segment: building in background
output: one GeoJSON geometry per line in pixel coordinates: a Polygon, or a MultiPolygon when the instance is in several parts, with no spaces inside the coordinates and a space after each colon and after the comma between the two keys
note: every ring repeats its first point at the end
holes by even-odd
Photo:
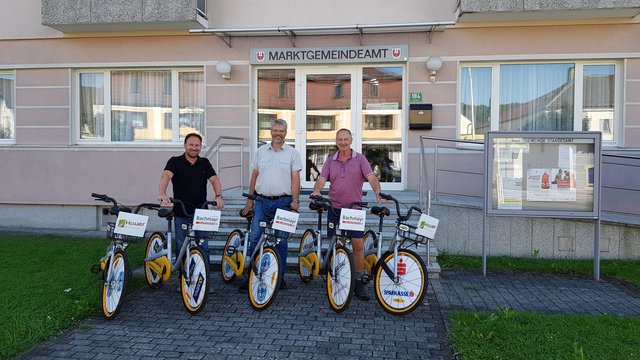
{"type": "MultiPolygon", "coordinates": [[[[61,227],[81,229],[97,228],[101,219],[89,194],[96,191],[115,194],[133,204],[156,198],[158,177],[168,157],[181,152],[184,135],[193,131],[202,133],[208,146],[221,136],[244,137],[243,163],[268,136],[269,119],[284,118],[290,125],[287,141],[305,157],[302,186],[310,188],[332,148],[336,129],[347,127],[354,133],[354,147],[368,156],[385,190],[419,190],[421,181],[420,135],[481,141],[489,130],[538,131],[602,131],[605,154],[636,154],[640,146],[640,0],[616,1],[508,1],[488,0],[328,1],[303,4],[295,0],[234,2],[214,0],[112,1],[49,0],[21,2],[3,0],[0,27],[0,218],[3,227],[61,227]],[[411,104],[430,104],[432,124],[418,129],[409,126],[409,109],[411,104]]],[[[482,196],[482,177],[475,181],[444,174],[438,179],[442,192],[473,197],[482,196]]],[[[452,151],[443,158],[459,167],[481,167],[482,154],[452,151]]],[[[249,183],[246,165],[220,174],[225,187],[249,183]]],[[[224,161],[238,161],[241,152],[222,148],[224,161]]],[[[636,200],[625,211],[640,216],[636,200]]],[[[629,193],[640,201],[640,190],[629,193]]]]}

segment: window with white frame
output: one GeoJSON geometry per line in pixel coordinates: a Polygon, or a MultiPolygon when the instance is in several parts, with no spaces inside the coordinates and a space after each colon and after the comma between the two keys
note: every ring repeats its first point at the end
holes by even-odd
{"type": "Polygon", "coordinates": [[[2,142],[15,139],[15,92],[15,76],[13,72],[0,72],[0,142],[2,142]]]}
{"type": "Polygon", "coordinates": [[[597,62],[577,61],[572,62],[480,64],[462,64],[460,70],[459,139],[484,139],[485,133],[491,130],[520,131],[602,131],[604,140],[613,143],[617,137],[616,104],[618,93],[616,89],[616,62],[597,62]]]}
{"type": "Polygon", "coordinates": [[[203,134],[205,123],[204,116],[205,102],[204,74],[202,70],[186,69],[115,69],[113,70],[84,70],[78,72],[77,100],[78,136],[79,142],[178,142],[191,132],[203,134]]]}

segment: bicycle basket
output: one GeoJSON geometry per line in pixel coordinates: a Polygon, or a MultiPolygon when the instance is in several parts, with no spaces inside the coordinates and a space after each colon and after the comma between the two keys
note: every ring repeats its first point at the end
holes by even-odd
{"type": "Polygon", "coordinates": [[[404,223],[402,223],[397,226],[397,233],[400,238],[422,244],[426,244],[430,239],[420,234],[415,233],[416,226],[411,225],[404,223]]]}
{"type": "Polygon", "coordinates": [[[118,234],[114,232],[115,228],[115,223],[113,222],[108,222],[106,227],[107,237],[112,240],[119,240],[127,242],[131,242],[137,240],[145,238],[146,237],[137,237],[129,235],[118,234]]]}

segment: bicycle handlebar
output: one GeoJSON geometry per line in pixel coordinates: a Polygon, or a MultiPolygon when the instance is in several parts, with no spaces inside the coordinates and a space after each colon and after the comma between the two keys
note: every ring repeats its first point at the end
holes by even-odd
{"type": "Polygon", "coordinates": [[[118,203],[115,199],[105,194],[92,193],[91,196],[94,197],[96,201],[101,201],[109,203],[109,202],[113,204],[113,205],[109,210],[109,214],[113,215],[117,215],[121,211],[127,212],[131,212],[131,209],[123,205],[118,203]]]}
{"type": "MultiPolygon", "coordinates": [[[[182,209],[184,214],[190,217],[193,217],[195,213],[188,212],[185,205],[186,203],[178,199],[170,198],[170,201],[175,204],[179,204],[182,209]]],[[[217,206],[217,205],[216,201],[205,201],[204,203],[200,204],[197,208],[203,209],[207,209],[208,205],[217,206]]],[[[187,204],[194,205],[190,203],[189,203],[187,204]]]]}
{"type": "Polygon", "coordinates": [[[155,203],[144,203],[134,206],[133,209],[127,207],[122,204],[117,202],[117,200],[105,194],[92,193],[91,196],[95,198],[96,201],[101,201],[114,204],[109,210],[110,215],[117,215],[121,211],[137,214],[139,213],[140,209],[145,208],[151,210],[159,210],[161,206],[155,203]]]}
{"type": "Polygon", "coordinates": [[[409,220],[411,216],[412,211],[415,210],[419,212],[419,213],[423,213],[421,209],[415,206],[411,206],[408,210],[405,216],[402,215],[400,210],[399,201],[391,195],[382,192],[378,194],[382,198],[386,200],[391,200],[395,202],[396,209],[398,216],[398,221],[401,222],[409,220]]]}
{"type": "MultiPolygon", "coordinates": [[[[323,204],[327,204],[331,207],[331,201],[327,198],[324,197],[320,195],[310,195],[310,199],[314,201],[315,202],[323,204]]],[[[357,202],[353,202],[349,204],[346,208],[353,208],[354,206],[359,207],[365,208],[368,207],[368,202],[363,202],[359,201],[357,202]]]]}

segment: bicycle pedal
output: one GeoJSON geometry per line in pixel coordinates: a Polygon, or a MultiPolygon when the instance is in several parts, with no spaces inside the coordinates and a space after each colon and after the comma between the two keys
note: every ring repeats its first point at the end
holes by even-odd
{"type": "Polygon", "coordinates": [[[370,275],[366,274],[364,275],[362,275],[361,280],[363,284],[368,284],[372,279],[372,277],[370,275]]]}
{"type": "Polygon", "coordinates": [[[97,264],[92,265],[90,271],[95,274],[102,272],[101,267],[99,263],[97,264]]]}

